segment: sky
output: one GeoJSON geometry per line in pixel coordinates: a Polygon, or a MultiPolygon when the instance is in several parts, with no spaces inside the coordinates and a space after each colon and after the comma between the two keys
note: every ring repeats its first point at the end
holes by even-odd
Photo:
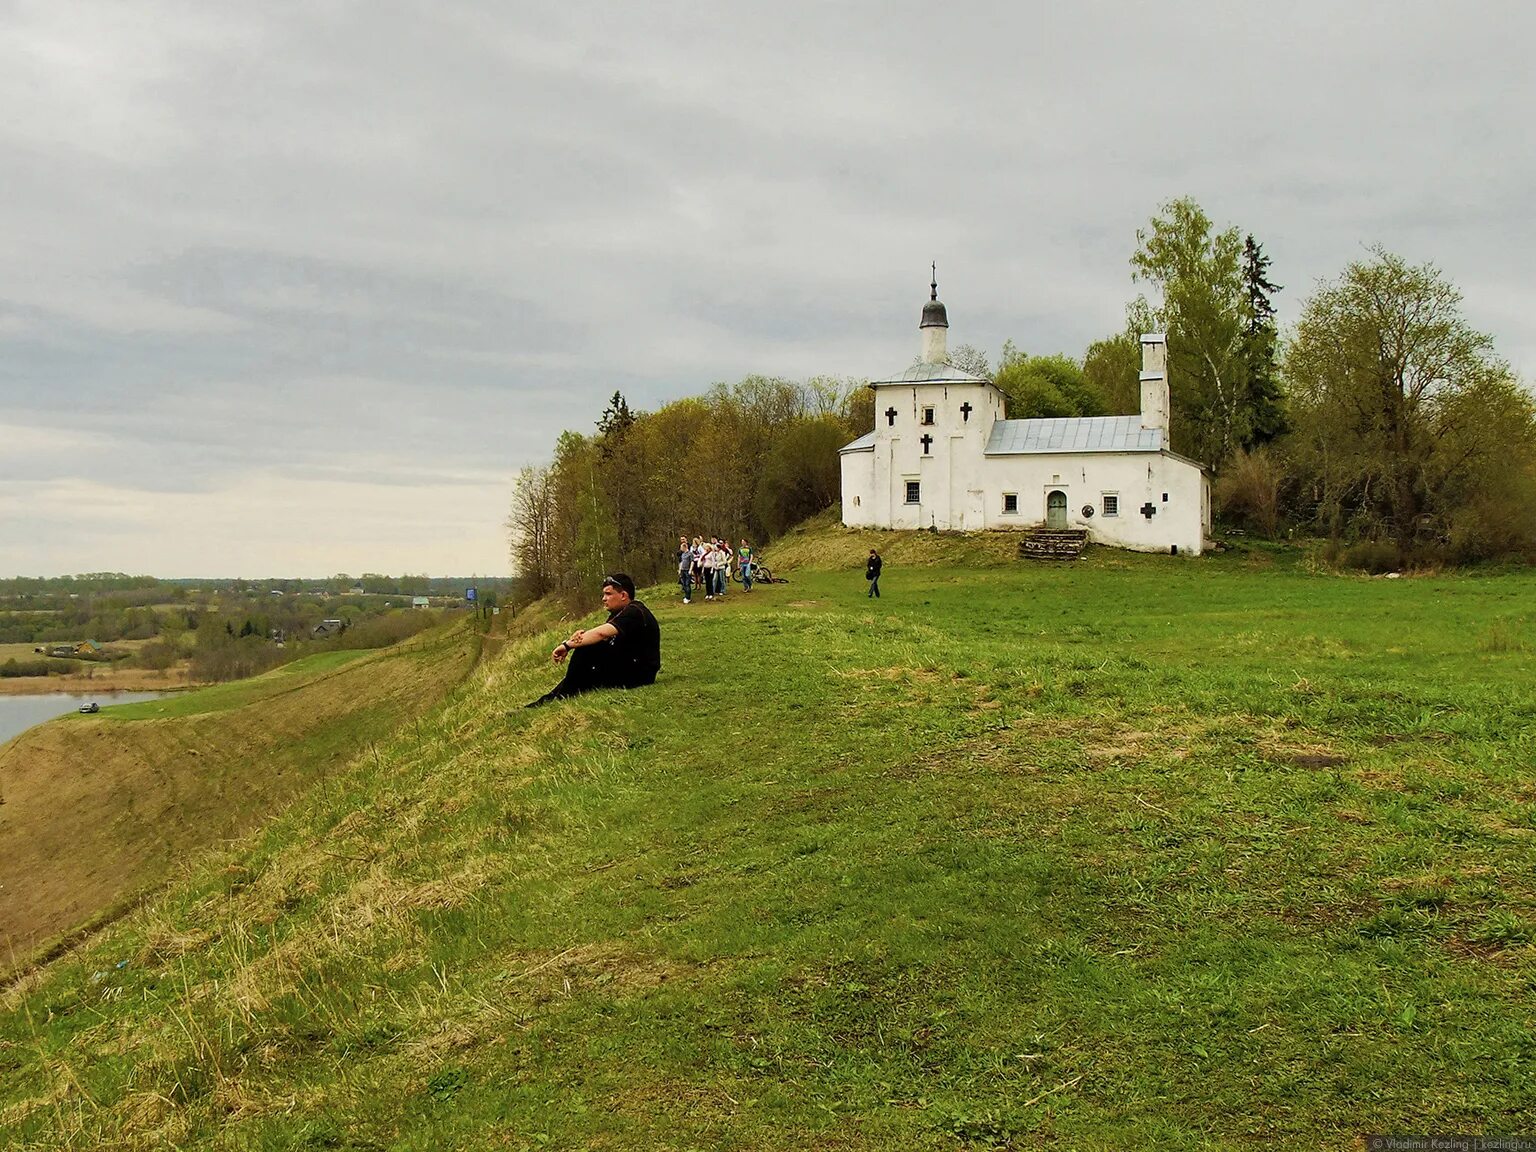
{"type": "Polygon", "coordinates": [[[517,470],[548,461],[561,430],[589,432],[615,389],[638,411],[751,375],[869,378],[910,364],[934,260],[952,346],[1074,354],[1122,327],[1137,233],[1168,199],[1193,196],[1218,225],[1252,233],[1271,258],[1281,324],[1294,322],[1309,294],[1378,244],[1415,264],[1432,262],[1464,293],[1464,313],[1526,382],[1536,381],[1536,156],[1524,125],[1536,103],[1536,7],[1517,3],[942,3],[420,3],[0,0],[0,497],[0,577],[108,571],[164,576],[507,575],[506,517],[517,470]]]}

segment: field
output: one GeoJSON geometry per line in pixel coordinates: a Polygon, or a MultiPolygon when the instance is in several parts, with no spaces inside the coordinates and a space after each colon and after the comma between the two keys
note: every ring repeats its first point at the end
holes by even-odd
{"type": "Polygon", "coordinates": [[[554,678],[544,656],[556,632],[513,636],[447,704],[345,764],[258,834],[210,852],[159,898],[6,992],[0,1022],[0,1133],[13,1147],[843,1149],[1355,1148],[1362,1133],[1531,1133],[1536,1121],[1536,580],[1526,573],[1369,580],[1314,572],[1287,552],[1172,559],[1101,552],[1059,567],[1013,563],[1009,538],[888,537],[827,530],[776,543],[770,558],[793,582],[685,607],[657,588],[666,666],[656,687],[522,711],[554,678]],[[882,600],[866,600],[859,561],[873,540],[888,557],[882,600]]]}
{"type": "MultiPolygon", "coordinates": [[[[189,687],[186,661],[179,661],[167,670],[156,670],[125,666],[116,662],[59,659],[55,662],[65,675],[0,677],[0,695],[28,695],[57,693],[100,694],[118,691],[160,691],[189,687]]],[[[0,663],[12,658],[24,663],[45,658],[34,652],[36,645],[30,643],[0,644],[0,663]]],[[[120,640],[111,642],[110,649],[135,652],[149,642],[142,640],[120,640]]]]}

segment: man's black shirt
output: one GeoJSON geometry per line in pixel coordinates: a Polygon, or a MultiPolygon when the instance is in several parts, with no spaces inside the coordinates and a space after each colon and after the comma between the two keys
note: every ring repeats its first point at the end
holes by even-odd
{"type": "Polygon", "coordinates": [[[611,642],[621,663],[633,669],[636,683],[652,683],[661,666],[659,625],[650,610],[641,602],[633,601],[624,607],[610,614],[608,620],[619,633],[611,642]]]}

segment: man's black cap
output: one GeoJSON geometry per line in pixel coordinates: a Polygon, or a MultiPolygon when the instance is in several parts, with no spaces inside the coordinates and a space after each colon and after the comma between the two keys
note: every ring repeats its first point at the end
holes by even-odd
{"type": "Polygon", "coordinates": [[[611,586],[624,592],[633,600],[636,594],[636,587],[632,578],[627,573],[614,573],[603,578],[602,585],[611,586]]]}

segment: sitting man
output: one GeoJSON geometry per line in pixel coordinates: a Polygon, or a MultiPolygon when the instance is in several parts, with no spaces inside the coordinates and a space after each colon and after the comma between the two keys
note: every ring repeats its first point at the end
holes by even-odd
{"type": "Polygon", "coordinates": [[[660,629],[650,610],[636,599],[633,578],[622,572],[604,577],[601,594],[608,621],[589,629],[578,629],[553,649],[552,661],[557,664],[571,657],[562,683],[526,707],[532,707],[601,687],[636,687],[653,684],[660,667],[660,629]]]}

